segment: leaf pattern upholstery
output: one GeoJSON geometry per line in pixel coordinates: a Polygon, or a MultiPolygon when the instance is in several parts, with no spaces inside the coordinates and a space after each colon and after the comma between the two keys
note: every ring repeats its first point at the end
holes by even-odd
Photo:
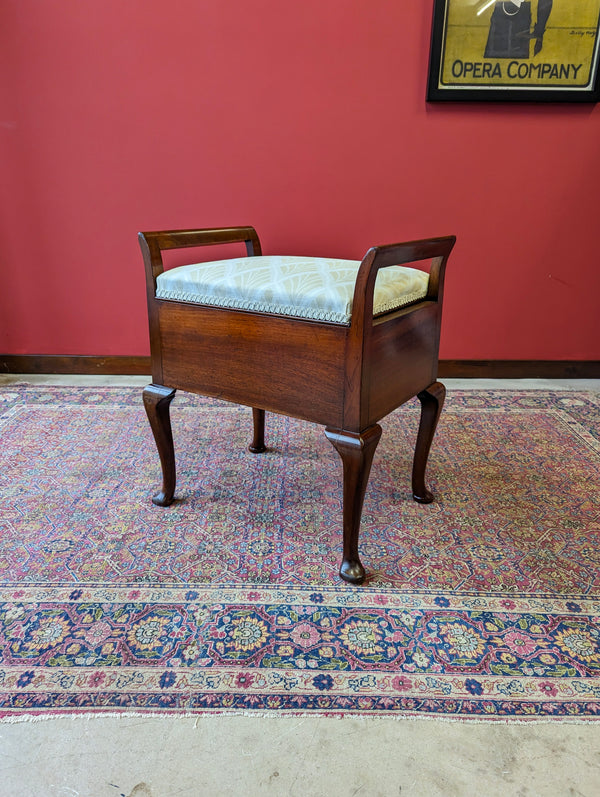
{"type": "MultiPolygon", "coordinates": [[[[289,256],[262,256],[236,258],[177,267],[163,272],[157,279],[156,298],[298,317],[349,325],[351,319],[353,294],[360,261],[324,258],[289,256]]],[[[394,266],[378,271],[374,297],[374,315],[379,315],[423,299],[427,292],[429,275],[422,270],[401,266],[394,266]]]]}

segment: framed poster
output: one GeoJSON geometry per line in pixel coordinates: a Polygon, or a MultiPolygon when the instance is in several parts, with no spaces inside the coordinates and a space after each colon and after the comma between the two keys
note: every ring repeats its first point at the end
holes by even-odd
{"type": "Polygon", "coordinates": [[[498,101],[573,101],[596,102],[599,98],[598,76],[600,0],[434,0],[434,8],[427,99],[431,101],[489,100],[498,101]]]}

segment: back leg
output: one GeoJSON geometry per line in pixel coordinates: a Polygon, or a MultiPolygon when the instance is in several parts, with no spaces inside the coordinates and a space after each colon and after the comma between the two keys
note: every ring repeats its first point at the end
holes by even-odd
{"type": "Polygon", "coordinates": [[[420,503],[431,503],[434,499],[433,494],[425,487],[425,473],[430,449],[444,402],[446,391],[444,385],[439,382],[435,382],[417,395],[421,403],[421,417],[415,449],[412,476],[412,488],[414,500],[420,503]]]}
{"type": "Polygon", "coordinates": [[[167,506],[172,503],[175,489],[176,477],[174,450],[171,425],[169,412],[170,404],[175,395],[175,390],[160,385],[152,384],[146,387],[143,392],[143,402],[154,437],[160,459],[163,478],[162,490],[153,496],[152,500],[154,504],[161,506],[167,506]]]}
{"type": "Polygon", "coordinates": [[[267,450],[266,449],[264,441],[265,423],[265,411],[261,409],[252,408],[253,418],[253,440],[248,450],[253,453],[261,453],[267,450]]]}

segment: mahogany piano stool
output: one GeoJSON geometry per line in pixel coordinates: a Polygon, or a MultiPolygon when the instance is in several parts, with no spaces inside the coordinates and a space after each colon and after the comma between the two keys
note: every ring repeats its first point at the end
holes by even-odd
{"type": "Polygon", "coordinates": [[[412,471],[412,491],[415,501],[428,504],[434,498],[425,485],[426,463],[446,392],[437,378],[438,360],[445,266],[456,238],[450,236],[372,247],[360,262],[319,258],[263,257],[257,233],[252,227],[165,231],[138,233],[146,270],[153,382],[143,392],[144,404],[161,460],[163,487],[151,500],[161,507],[172,503],[177,479],[169,407],[177,389],[210,396],[252,407],[254,435],[249,450],[256,454],[264,452],[265,411],[283,414],[325,426],[325,434],[340,455],[343,465],[343,552],[340,575],[347,582],[360,585],[366,577],[358,546],[362,508],[373,456],[382,432],[378,421],[415,395],[422,403],[412,471]],[[244,242],[247,256],[165,269],[162,257],[163,250],[244,242]],[[412,265],[428,260],[429,271],[412,265]]]}

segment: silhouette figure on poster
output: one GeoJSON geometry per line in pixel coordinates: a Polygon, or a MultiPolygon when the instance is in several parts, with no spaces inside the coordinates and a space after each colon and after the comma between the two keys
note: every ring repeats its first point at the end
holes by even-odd
{"type": "Polygon", "coordinates": [[[532,0],[502,0],[495,3],[490,22],[490,27],[484,57],[489,58],[530,58],[530,40],[535,40],[533,52],[534,57],[541,51],[547,22],[552,9],[553,0],[537,0],[537,11],[535,24],[532,31],[532,0]]]}

